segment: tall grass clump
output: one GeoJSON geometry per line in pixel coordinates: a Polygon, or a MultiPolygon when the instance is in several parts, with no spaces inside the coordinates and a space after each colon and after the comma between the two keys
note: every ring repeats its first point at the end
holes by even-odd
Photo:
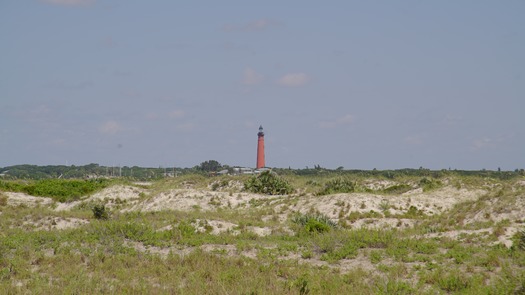
{"type": "Polygon", "coordinates": [[[283,195],[292,193],[294,190],[292,186],[284,179],[275,174],[268,171],[264,171],[258,175],[250,178],[244,184],[244,189],[251,192],[256,193],[260,193],[270,195],[283,195]]]}
{"type": "Polygon", "coordinates": [[[356,183],[346,178],[337,178],[335,179],[329,180],[324,186],[317,194],[318,196],[322,195],[326,195],[340,193],[350,193],[355,191],[356,189],[356,183]]]}
{"type": "Polygon", "coordinates": [[[326,216],[321,214],[302,214],[294,217],[291,221],[301,226],[304,231],[308,233],[315,233],[313,232],[319,233],[326,232],[333,228],[337,228],[337,223],[336,223],[326,216]]]}

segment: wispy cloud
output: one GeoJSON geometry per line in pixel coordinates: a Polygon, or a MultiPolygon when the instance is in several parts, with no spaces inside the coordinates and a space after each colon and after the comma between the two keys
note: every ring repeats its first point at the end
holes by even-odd
{"type": "Polygon", "coordinates": [[[254,70],[250,68],[246,68],[243,73],[243,77],[242,82],[244,85],[256,85],[262,82],[263,80],[263,76],[254,70]]]}
{"type": "Polygon", "coordinates": [[[481,137],[483,138],[478,138],[473,140],[471,144],[471,149],[474,150],[478,150],[494,146],[495,145],[495,141],[493,139],[486,137],[481,137]]]}
{"type": "Polygon", "coordinates": [[[113,135],[117,133],[122,130],[122,128],[120,124],[115,121],[110,120],[102,124],[99,128],[99,132],[103,134],[109,135],[113,135]]]}
{"type": "Polygon", "coordinates": [[[88,6],[94,4],[96,0],[40,0],[41,2],[53,5],[66,6],[88,6]]]}
{"type": "Polygon", "coordinates": [[[278,83],[283,86],[292,87],[297,87],[302,86],[306,84],[310,81],[310,77],[304,73],[290,73],[283,76],[283,77],[279,79],[278,83]]]}
{"type": "Polygon", "coordinates": [[[260,20],[256,20],[243,24],[227,24],[223,26],[223,29],[228,32],[239,31],[249,32],[265,30],[271,27],[279,26],[280,24],[279,22],[271,20],[265,19],[258,19],[260,20]]]}
{"type": "Polygon", "coordinates": [[[355,120],[355,116],[348,114],[333,120],[323,121],[319,123],[319,127],[327,129],[335,128],[340,126],[352,124],[355,120]]]}
{"type": "Polygon", "coordinates": [[[185,112],[183,110],[177,109],[168,113],[168,117],[172,119],[176,119],[181,118],[185,116],[185,112]]]}

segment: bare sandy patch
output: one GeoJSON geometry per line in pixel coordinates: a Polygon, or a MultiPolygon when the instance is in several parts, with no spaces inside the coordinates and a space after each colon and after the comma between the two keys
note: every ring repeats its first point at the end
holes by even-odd
{"type": "MultiPolygon", "coordinates": [[[[470,230],[455,230],[443,232],[433,233],[429,233],[417,238],[443,238],[443,237],[461,241],[462,240],[469,239],[473,236],[477,236],[484,237],[494,234],[494,228],[482,228],[484,229],[470,230]]],[[[514,224],[504,228],[504,232],[496,238],[498,239],[491,244],[493,245],[501,244],[508,248],[512,247],[513,243],[512,238],[518,231],[525,230],[525,225],[518,225],[514,224]]]]}
{"type": "Polygon", "coordinates": [[[137,201],[146,190],[144,189],[131,186],[115,185],[104,189],[82,200],[66,203],[59,203],[55,209],[57,211],[62,211],[69,210],[84,203],[93,202],[102,202],[110,208],[114,207],[121,204],[132,204],[137,202],[137,201]]]}
{"type": "Polygon", "coordinates": [[[296,204],[289,207],[293,210],[304,214],[313,210],[325,215],[334,220],[338,220],[341,217],[345,217],[352,212],[367,213],[371,211],[379,213],[388,210],[391,215],[404,214],[412,207],[413,207],[428,215],[438,214],[450,209],[456,204],[470,200],[475,200],[487,192],[483,190],[474,190],[458,189],[450,187],[445,187],[439,190],[428,192],[424,192],[420,189],[414,190],[401,195],[384,195],[360,193],[334,194],[335,195],[317,196],[310,195],[301,198],[296,204]]]}
{"type": "Polygon", "coordinates": [[[190,189],[174,189],[159,194],[132,206],[122,211],[142,211],[146,212],[151,211],[174,210],[188,211],[195,210],[211,211],[220,208],[249,208],[259,205],[255,202],[260,201],[271,200],[280,197],[254,194],[250,193],[233,193],[214,191],[210,191],[190,189]]]}
{"type": "MultiPolygon", "coordinates": [[[[191,224],[195,229],[195,233],[208,233],[214,235],[219,235],[225,233],[231,234],[235,236],[240,234],[241,232],[238,228],[237,230],[238,225],[234,223],[229,222],[220,220],[216,220],[196,219],[191,224]]],[[[246,230],[255,234],[262,237],[270,235],[273,231],[270,227],[266,227],[248,226],[246,230]]],[[[172,225],[169,225],[159,229],[158,231],[170,230],[174,229],[172,225]]]]}
{"type": "Polygon", "coordinates": [[[87,220],[76,218],[49,217],[34,219],[29,215],[23,223],[22,222],[22,227],[34,230],[62,230],[67,229],[76,228],[89,223],[89,221],[87,220]]]}
{"type": "Polygon", "coordinates": [[[153,185],[153,183],[151,182],[135,182],[132,184],[140,186],[145,186],[147,187],[153,185]]]}
{"type": "Polygon", "coordinates": [[[519,195],[514,198],[501,201],[497,198],[493,198],[489,200],[485,201],[486,203],[482,209],[472,216],[465,219],[465,224],[469,224],[477,222],[481,222],[489,220],[496,222],[500,222],[505,220],[514,221],[525,221],[525,195],[519,195]]]}
{"type": "Polygon", "coordinates": [[[238,225],[230,222],[215,220],[204,220],[198,219],[191,224],[196,228],[196,232],[202,232],[200,233],[208,232],[214,235],[218,235],[225,232],[230,232],[235,235],[239,234],[239,231],[234,231],[234,229],[238,225]]]}
{"type": "Polygon", "coordinates": [[[355,221],[356,222],[351,223],[351,227],[359,229],[359,228],[378,229],[387,229],[396,228],[400,229],[411,228],[415,226],[416,220],[412,219],[398,218],[363,218],[355,221]]]}
{"type": "Polygon", "coordinates": [[[10,206],[19,206],[21,205],[30,207],[45,206],[53,204],[54,202],[51,198],[43,197],[37,197],[28,195],[23,193],[11,192],[6,192],[3,194],[8,197],[7,201],[7,205],[10,206]]]}

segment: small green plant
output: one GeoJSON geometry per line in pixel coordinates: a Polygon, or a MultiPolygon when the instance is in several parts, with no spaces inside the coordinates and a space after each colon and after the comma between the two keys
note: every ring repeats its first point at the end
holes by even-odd
{"type": "Polygon", "coordinates": [[[264,171],[258,175],[251,178],[244,183],[244,189],[251,192],[255,193],[259,193],[271,195],[283,195],[292,193],[294,190],[292,186],[284,179],[273,173],[269,171],[264,171]]]}
{"type": "Polygon", "coordinates": [[[379,206],[382,211],[384,212],[390,209],[391,205],[390,205],[389,201],[385,200],[382,200],[379,206]]]}
{"type": "Polygon", "coordinates": [[[312,251],[308,250],[305,250],[305,251],[301,253],[301,258],[305,259],[309,259],[313,257],[313,255],[312,251]]]}
{"type": "Polygon", "coordinates": [[[380,262],[384,258],[379,250],[374,250],[370,252],[370,259],[371,263],[376,264],[380,262]]]}
{"type": "Polygon", "coordinates": [[[94,218],[100,220],[105,220],[109,219],[109,213],[105,206],[106,205],[98,205],[98,204],[93,206],[92,210],[94,218]]]}

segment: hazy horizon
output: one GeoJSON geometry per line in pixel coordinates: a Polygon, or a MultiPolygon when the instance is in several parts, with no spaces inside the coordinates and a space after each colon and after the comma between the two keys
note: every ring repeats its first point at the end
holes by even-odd
{"type": "Polygon", "coordinates": [[[22,164],[47,165],[83,165],[94,163],[105,166],[192,167],[206,160],[216,160],[223,164],[253,167],[256,161],[257,135],[259,124],[265,128],[266,166],[284,168],[320,167],[371,170],[414,168],[473,170],[512,170],[525,168],[525,32],[525,1],[443,1],[426,3],[415,1],[335,1],[328,3],[305,1],[250,3],[235,1],[179,3],[175,1],[28,0],[0,2],[0,167],[22,164]]]}

